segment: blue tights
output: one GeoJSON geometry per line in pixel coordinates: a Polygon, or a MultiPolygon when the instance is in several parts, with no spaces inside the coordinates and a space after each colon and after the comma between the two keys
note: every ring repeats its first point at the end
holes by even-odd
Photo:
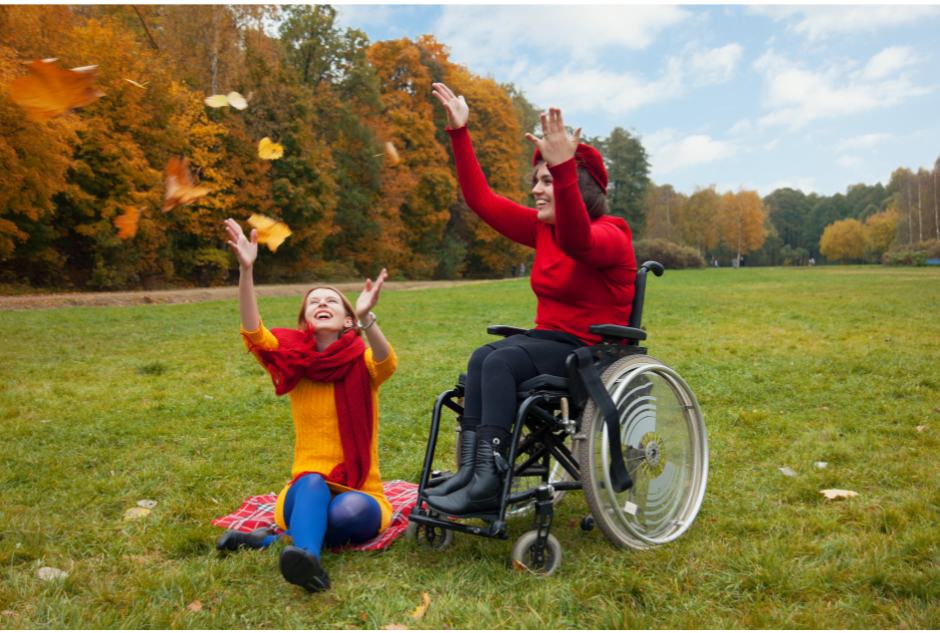
{"type": "MultiPolygon", "coordinates": [[[[371,496],[355,491],[342,493],[333,498],[330,489],[319,474],[309,474],[296,481],[289,489],[284,502],[283,515],[295,546],[305,550],[319,557],[322,546],[333,547],[347,543],[363,543],[375,537],[378,533],[381,523],[381,510],[377,501],[371,496]]],[[[277,537],[273,536],[265,539],[263,547],[270,545],[277,537]]]]}

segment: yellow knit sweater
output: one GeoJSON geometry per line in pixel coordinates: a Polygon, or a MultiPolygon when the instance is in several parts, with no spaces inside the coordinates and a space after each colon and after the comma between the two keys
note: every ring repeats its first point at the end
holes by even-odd
{"type": "MultiPolygon", "coordinates": [[[[304,472],[315,472],[329,474],[344,458],[333,391],[335,384],[316,382],[303,378],[289,394],[291,401],[296,438],[291,479],[304,472]]],[[[397,358],[392,348],[387,358],[381,362],[374,362],[372,349],[367,349],[364,355],[366,366],[370,377],[374,422],[373,440],[371,450],[371,468],[360,491],[373,497],[380,505],[382,516],[380,533],[386,529],[391,519],[391,505],[384,495],[378,462],[378,393],[381,384],[393,374],[397,366],[397,358]]],[[[248,349],[253,344],[267,350],[278,349],[279,343],[275,336],[261,324],[255,332],[247,332],[242,328],[242,336],[248,349]]],[[[279,493],[275,513],[275,520],[281,528],[288,529],[283,514],[283,506],[289,484],[279,493]]],[[[354,489],[333,483],[327,482],[334,495],[354,489]]],[[[256,351],[254,356],[261,362],[256,351]]]]}

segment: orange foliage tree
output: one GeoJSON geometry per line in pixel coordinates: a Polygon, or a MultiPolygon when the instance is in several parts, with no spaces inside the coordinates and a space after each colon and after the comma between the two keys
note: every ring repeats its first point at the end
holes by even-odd
{"type": "Polygon", "coordinates": [[[765,237],[764,212],[761,199],[756,191],[741,190],[736,194],[729,191],[720,197],[718,218],[722,239],[736,254],[736,261],[740,261],[741,256],[757,249],[764,244],[765,237]]]}
{"type": "Polygon", "coordinates": [[[862,224],[853,218],[835,222],[826,227],[820,241],[820,252],[830,260],[842,260],[844,264],[847,259],[856,259],[864,256],[867,239],[862,224]]]}

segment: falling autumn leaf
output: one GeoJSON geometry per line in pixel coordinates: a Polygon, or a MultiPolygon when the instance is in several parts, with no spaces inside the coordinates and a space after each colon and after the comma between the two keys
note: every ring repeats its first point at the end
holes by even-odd
{"type": "Polygon", "coordinates": [[[158,504],[158,502],[153,500],[149,500],[143,499],[145,500],[139,500],[137,503],[138,506],[149,510],[155,508],[158,504]]]}
{"type": "Polygon", "coordinates": [[[280,144],[274,143],[267,136],[259,142],[259,147],[258,154],[260,158],[267,160],[275,160],[281,158],[284,152],[284,148],[280,144]]]}
{"type": "Polygon", "coordinates": [[[133,207],[125,207],[125,214],[113,218],[113,224],[118,230],[118,238],[125,239],[133,238],[136,234],[138,227],[138,223],[141,213],[140,209],[133,207]]]}
{"type": "Polygon", "coordinates": [[[39,578],[45,581],[48,581],[67,578],[68,572],[51,567],[42,567],[37,570],[37,574],[39,578]]]}
{"type": "Polygon", "coordinates": [[[166,181],[166,190],[165,194],[166,204],[161,208],[165,213],[179,205],[185,206],[205,196],[211,191],[207,188],[196,186],[188,166],[188,159],[171,158],[165,169],[166,181]]]}
{"type": "Polygon", "coordinates": [[[848,490],[829,489],[820,491],[827,499],[833,500],[841,498],[847,498],[854,497],[858,495],[856,492],[848,490]]]}
{"type": "Polygon", "coordinates": [[[150,509],[138,507],[134,507],[127,510],[124,516],[124,520],[135,520],[146,516],[152,513],[150,509]]]}
{"type": "Polygon", "coordinates": [[[146,89],[146,85],[150,82],[147,82],[143,84],[138,83],[132,80],[128,79],[125,78],[124,81],[126,81],[131,84],[137,87],[142,89],[146,89]]]}
{"type": "Polygon", "coordinates": [[[258,243],[267,245],[272,252],[276,252],[277,248],[292,234],[286,224],[258,214],[252,214],[248,220],[249,225],[258,230],[258,243]]]}
{"type": "Polygon", "coordinates": [[[195,600],[188,605],[187,605],[186,609],[194,613],[197,613],[201,611],[203,606],[200,600],[195,600]]]}
{"type": "Polygon", "coordinates": [[[204,99],[205,104],[210,107],[215,108],[225,107],[229,106],[228,98],[224,95],[214,95],[204,99]]]}
{"type": "Polygon", "coordinates": [[[96,66],[76,68],[70,70],[64,69],[54,63],[55,59],[27,62],[31,74],[17,78],[10,83],[11,99],[28,111],[28,118],[33,121],[42,121],[61,114],[72,108],[87,106],[105,94],[92,87],[99,74],[96,66]]]}
{"type": "Polygon", "coordinates": [[[430,598],[428,593],[422,592],[421,594],[423,603],[417,607],[415,609],[411,614],[412,617],[416,619],[421,619],[425,614],[430,604],[430,598]]]}
{"type": "Polygon", "coordinates": [[[250,91],[246,97],[245,100],[247,103],[250,103],[254,95],[254,91],[250,91]]]}
{"type": "Polygon", "coordinates": [[[239,110],[244,110],[248,104],[246,99],[242,97],[243,96],[236,92],[230,92],[227,96],[228,104],[235,108],[239,110]]]}

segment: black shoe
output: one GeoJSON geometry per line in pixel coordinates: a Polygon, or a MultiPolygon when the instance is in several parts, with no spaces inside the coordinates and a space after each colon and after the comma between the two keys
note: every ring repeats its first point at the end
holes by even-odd
{"type": "Polygon", "coordinates": [[[236,551],[241,548],[260,549],[264,547],[262,543],[265,538],[274,534],[273,530],[266,528],[259,528],[249,533],[246,533],[234,530],[227,531],[219,540],[216,545],[216,550],[221,550],[236,551]]]}
{"type": "Polygon", "coordinates": [[[470,484],[448,495],[429,498],[427,502],[431,508],[445,515],[455,517],[496,512],[499,508],[503,486],[502,476],[509,468],[508,463],[494,445],[482,440],[478,442],[474,473],[470,484]]]}
{"type": "Polygon", "coordinates": [[[280,570],[284,578],[289,582],[299,586],[311,593],[315,593],[329,589],[331,585],[329,578],[317,557],[306,551],[294,546],[287,546],[282,551],[280,557],[280,570]]]}
{"type": "Polygon", "coordinates": [[[446,495],[465,487],[471,482],[475,468],[477,445],[477,433],[473,431],[464,431],[461,436],[461,458],[458,472],[436,487],[426,490],[425,494],[429,497],[446,495]]]}

